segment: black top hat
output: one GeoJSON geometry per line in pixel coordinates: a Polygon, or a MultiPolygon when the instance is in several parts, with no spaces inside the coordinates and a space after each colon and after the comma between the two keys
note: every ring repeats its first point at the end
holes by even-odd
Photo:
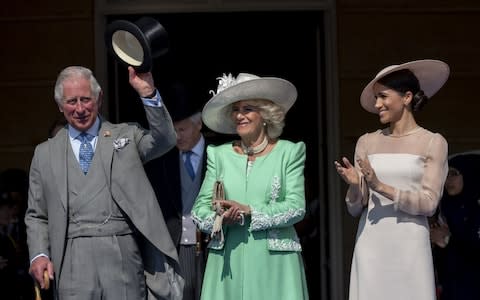
{"type": "Polygon", "coordinates": [[[201,106],[199,101],[195,101],[195,90],[190,86],[184,83],[175,82],[162,89],[162,100],[165,104],[169,112],[173,122],[181,121],[193,115],[198,112],[201,112],[201,106]]]}
{"type": "Polygon", "coordinates": [[[149,17],[143,17],[134,23],[124,20],[117,20],[108,25],[105,35],[105,41],[108,49],[116,58],[120,62],[125,65],[134,67],[137,72],[141,73],[150,72],[152,65],[152,59],[165,54],[168,50],[169,44],[168,39],[168,35],[165,29],[156,19],[149,17]]]}

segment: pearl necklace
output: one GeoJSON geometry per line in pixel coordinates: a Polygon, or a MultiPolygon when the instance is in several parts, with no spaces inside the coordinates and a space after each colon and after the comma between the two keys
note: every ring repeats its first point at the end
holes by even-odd
{"type": "Polygon", "coordinates": [[[268,145],[268,140],[266,136],[265,136],[263,140],[259,145],[252,147],[247,147],[241,140],[241,147],[244,153],[245,154],[249,155],[249,156],[260,153],[265,150],[268,145]]]}

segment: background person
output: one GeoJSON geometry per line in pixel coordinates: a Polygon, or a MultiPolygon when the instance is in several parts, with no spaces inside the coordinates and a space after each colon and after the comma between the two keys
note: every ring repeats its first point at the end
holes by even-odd
{"type": "MultiPolygon", "coordinates": [[[[14,286],[16,291],[12,297],[7,299],[31,299],[33,296],[33,282],[31,277],[28,273],[30,263],[29,261],[28,250],[26,240],[26,230],[24,220],[27,205],[28,191],[28,173],[22,169],[14,168],[10,168],[0,172],[0,197],[7,199],[10,207],[8,211],[10,211],[8,225],[2,228],[4,238],[8,237],[7,245],[12,244],[15,251],[15,257],[10,259],[10,266],[14,268],[14,276],[9,279],[14,281],[14,285],[4,282],[7,286],[6,291],[14,286]]],[[[5,249],[9,249],[9,246],[5,246],[5,249]]]]}
{"type": "Polygon", "coordinates": [[[177,137],[176,147],[164,155],[147,163],[145,167],[146,172],[158,199],[167,226],[174,243],[178,249],[180,266],[185,279],[185,284],[183,296],[184,300],[200,299],[200,295],[206,258],[204,242],[206,238],[198,230],[191,217],[191,210],[203,180],[206,167],[206,159],[205,148],[208,143],[202,134],[202,124],[201,113],[198,108],[189,87],[181,83],[176,83],[165,90],[164,101],[168,105],[177,137]]]}
{"type": "Polygon", "coordinates": [[[417,124],[413,113],[422,108],[430,97],[438,91],[448,78],[449,66],[439,60],[420,60],[387,67],[380,71],[364,89],[361,95],[361,103],[363,108],[370,112],[378,114],[381,124],[389,125],[384,129],[365,134],[359,138],[355,151],[355,168],[345,156],[341,163],[334,161],[337,171],[349,186],[345,201],[349,212],[354,216],[361,215],[358,228],[351,269],[349,299],[366,299],[370,300],[399,299],[424,300],[435,299],[434,275],[427,217],[434,214],[443,191],[443,184],[447,175],[447,142],[440,134],[431,132],[417,124]]]}
{"type": "Polygon", "coordinates": [[[205,125],[215,132],[226,134],[238,134],[240,139],[217,147],[211,146],[207,148],[207,171],[199,194],[192,210],[192,216],[201,230],[211,234],[216,214],[212,209],[213,184],[218,180],[223,182],[226,200],[215,200],[221,207],[224,240],[213,239],[210,244],[202,291],[202,299],[208,300],[223,299],[261,299],[292,300],[309,299],[301,252],[301,246],[293,225],[301,220],[305,213],[304,176],[305,146],[303,142],[294,143],[286,140],[278,139],[283,130],[285,114],[295,102],[297,95],[296,88],[288,81],[278,78],[261,78],[251,74],[241,73],[235,78],[231,75],[220,78],[216,93],[204,107],[202,114],[205,125]]]}
{"type": "Polygon", "coordinates": [[[175,134],[170,117],[154,85],[151,73],[139,74],[129,67],[129,82],[142,99],[150,128],[149,132],[135,124],[112,124],[99,116],[102,97],[101,88],[90,70],[79,66],[71,66],[61,71],[55,85],[55,101],[68,122],[68,127],[59,130],[55,136],[36,147],[30,170],[28,207],[25,219],[31,263],[30,271],[35,280],[44,288],[43,274],[46,269],[56,291],[55,297],[62,299],[125,299],[181,299],[182,280],[177,276],[178,266],[177,253],[166,228],[157,200],[143,169],[143,163],[161,155],[170,149],[175,143],[175,134]]]}
{"type": "Polygon", "coordinates": [[[15,202],[8,193],[0,191],[0,295],[2,299],[18,300],[23,299],[23,297],[21,288],[28,288],[25,286],[21,286],[17,272],[19,265],[16,243],[9,233],[8,228],[14,216],[15,202]]]}
{"type": "Polygon", "coordinates": [[[441,295],[440,300],[452,300],[456,299],[469,300],[478,299],[480,295],[480,255],[480,190],[479,186],[480,178],[480,154],[460,154],[449,159],[449,170],[445,186],[445,191],[440,203],[439,219],[430,228],[432,242],[437,246],[435,250],[436,256],[435,262],[438,275],[438,279],[441,286],[441,295]]]}

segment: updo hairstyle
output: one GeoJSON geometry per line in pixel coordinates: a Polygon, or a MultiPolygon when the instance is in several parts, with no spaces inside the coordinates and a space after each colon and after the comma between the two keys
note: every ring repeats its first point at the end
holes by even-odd
{"type": "Polygon", "coordinates": [[[412,109],[412,111],[416,112],[421,110],[429,100],[428,96],[426,96],[421,88],[418,80],[414,73],[407,69],[402,69],[389,74],[381,78],[377,82],[387,87],[396,91],[403,96],[409,91],[413,94],[413,98],[410,104],[412,109]]]}

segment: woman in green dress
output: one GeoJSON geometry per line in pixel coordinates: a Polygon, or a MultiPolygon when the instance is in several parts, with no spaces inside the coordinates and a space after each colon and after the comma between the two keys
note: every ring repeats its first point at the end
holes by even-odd
{"type": "Polygon", "coordinates": [[[241,73],[235,78],[230,75],[219,78],[219,85],[215,94],[205,106],[202,113],[204,124],[217,133],[236,134],[241,138],[233,142],[207,148],[207,171],[199,194],[192,210],[192,216],[200,230],[213,235],[209,250],[201,298],[207,300],[225,299],[248,300],[262,299],[289,300],[309,299],[301,252],[301,246],[293,225],[301,220],[305,213],[304,178],[305,146],[303,142],[295,143],[278,138],[283,130],[285,114],[295,102],[297,95],[296,87],[285,79],[269,77],[259,77],[251,74],[241,73]],[[214,184],[219,181],[223,183],[226,200],[212,200],[214,184]]]}

